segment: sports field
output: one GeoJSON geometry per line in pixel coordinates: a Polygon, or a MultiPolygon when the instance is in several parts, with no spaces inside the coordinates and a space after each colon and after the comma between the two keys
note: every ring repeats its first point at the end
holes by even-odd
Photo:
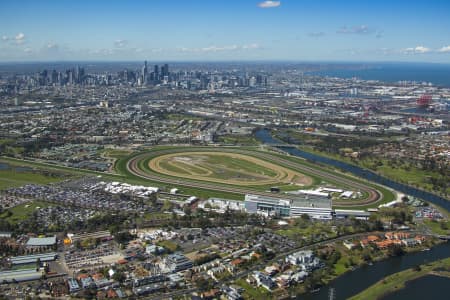
{"type": "Polygon", "coordinates": [[[300,173],[279,165],[274,164],[252,156],[235,153],[225,152],[212,152],[188,152],[167,154],[156,157],[149,161],[149,167],[152,171],[170,176],[186,178],[197,180],[243,186],[264,185],[286,183],[284,184],[294,183],[298,185],[312,185],[312,178],[300,173]]]}

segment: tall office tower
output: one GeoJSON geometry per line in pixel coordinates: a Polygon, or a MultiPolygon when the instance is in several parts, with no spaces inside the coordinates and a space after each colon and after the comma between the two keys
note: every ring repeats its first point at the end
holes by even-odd
{"type": "Polygon", "coordinates": [[[58,74],[56,70],[53,70],[51,74],[51,83],[53,84],[58,83],[58,74]]]}
{"type": "Polygon", "coordinates": [[[72,70],[68,70],[66,73],[68,78],[68,82],[71,86],[74,83],[73,72],[72,70]]]}
{"type": "Polygon", "coordinates": [[[60,72],[58,72],[57,78],[57,82],[59,85],[63,85],[64,77],[62,73],[60,72]]]}
{"type": "Polygon", "coordinates": [[[74,82],[78,84],[80,83],[80,68],[77,64],[74,74],[75,72],[74,77],[74,82]]]}
{"type": "Polygon", "coordinates": [[[159,81],[160,76],[159,73],[159,69],[158,65],[155,65],[154,68],[154,80],[155,82],[159,81]]]}
{"type": "Polygon", "coordinates": [[[82,84],[84,80],[85,76],[85,70],[84,68],[80,68],[79,72],[79,76],[78,81],[79,79],[79,84],[82,84]]]}
{"type": "Polygon", "coordinates": [[[164,64],[164,66],[162,68],[162,74],[163,78],[165,76],[169,76],[169,68],[168,64],[164,64]]]}
{"type": "Polygon", "coordinates": [[[147,60],[146,62],[145,60],[144,65],[142,69],[142,83],[145,84],[147,83],[148,68],[147,67],[147,60]]]}

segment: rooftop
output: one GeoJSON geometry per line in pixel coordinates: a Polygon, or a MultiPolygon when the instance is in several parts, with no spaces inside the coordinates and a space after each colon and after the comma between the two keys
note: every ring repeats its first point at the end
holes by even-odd
{"type": "Polygon", "coordinates": [[[56,244],[56,236],[52,236],[54,237],[35,238],[31,238],[27,241],[26,246],[50,246],[56,244]]]}

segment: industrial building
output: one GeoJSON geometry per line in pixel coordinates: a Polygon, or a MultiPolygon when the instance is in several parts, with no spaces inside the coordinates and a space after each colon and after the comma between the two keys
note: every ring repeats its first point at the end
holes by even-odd
{"type": "Polygon", "coordinates": [[[332,219],[332,201],[329,197],[314,195],[298,195],[294,198],[288,198],[272,197],[247,194],[244,202],[247,213],[259,213],[268,216],[291,217],[299,217],[304,214],[306,214],[315,219],[332,219]]]}

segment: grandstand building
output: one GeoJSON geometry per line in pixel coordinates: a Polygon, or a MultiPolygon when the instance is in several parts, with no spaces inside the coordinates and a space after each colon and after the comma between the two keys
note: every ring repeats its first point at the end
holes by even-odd
{"type": "Polygon", "coordinates": [[[306,214],[312,218],[317,219],[332,219],[332,201],[329,197],[316,195],[298,195],[294,198],[290,198],[272,197],[247,194],[244,202],[247,213],[256,213],[268,216],[291,217],[300,217],[301,215],[306,214]]]}

